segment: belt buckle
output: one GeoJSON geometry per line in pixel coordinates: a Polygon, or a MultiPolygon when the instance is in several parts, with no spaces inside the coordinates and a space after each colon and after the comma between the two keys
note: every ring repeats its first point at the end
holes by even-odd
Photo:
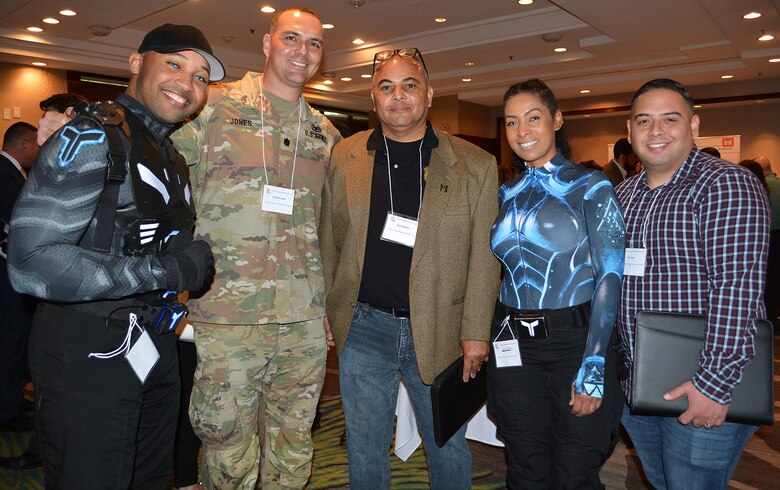
{"type": "Polygon", "coordinates": [[[525,339],[544,339],[548,338],[548,335],[545,317],[531,314],[526,315],[520,314],[514,314],[513,319],[518,333],[518,337],[525,339]]]}

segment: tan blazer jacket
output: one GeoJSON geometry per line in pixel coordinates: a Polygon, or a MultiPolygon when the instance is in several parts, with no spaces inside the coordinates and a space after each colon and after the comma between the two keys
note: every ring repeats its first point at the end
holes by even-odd
{"type": "MultiPolygon", "coordinates": [[[[496,162],[493,156],[466,141],[435,130],[440,145],[432,152],[409,277],[411,322],[415,348],[422,380],[428,384],[459,355],[460,340],[487,340],[499,286],[500,267],[490,248],[490,231],[498,211],[496,162]]],[[[327,313],[339,353],[344,349],[358,297],[367,236],[374,152],[365,149],[371,131],[364,131],[334,146],[323,193],[320,237],[322,257],[325,273],[327,313]]]]}

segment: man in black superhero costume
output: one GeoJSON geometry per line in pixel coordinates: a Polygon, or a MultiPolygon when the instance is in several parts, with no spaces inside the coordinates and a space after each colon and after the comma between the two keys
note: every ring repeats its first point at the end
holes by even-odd
{"type": "Polygon", "coordinates": [[[193,27],[167,24],[152,30],[129,60],[131,76],[126,92],[112,101],[97,103],[77,111],[78,116],[52,136],[43,146],[12,216],[9,249],[9,273],[14,289],[44,299],[36,312],[30,342],[30,362],[36,389],[36,426],[40,437],[46,488],[75,488],[165,488],[171,472],[179,392],[175,334],[170,333],[185,311],[175,300],[177,292],[201,289],[213,273],[213,257],[206,242],[191,240],[194,215],[185,163],[168,138],[173,126],[196,112],[204,101],[209,81],[223,78],[224,70],[201,32],[193,27]]]}

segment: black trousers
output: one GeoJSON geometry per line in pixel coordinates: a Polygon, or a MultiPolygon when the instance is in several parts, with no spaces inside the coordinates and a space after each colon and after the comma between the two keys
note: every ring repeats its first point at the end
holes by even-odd
{"type": "Polygon", "coordinates": [[[179,370],[181,382],[181,391],[174,456],[175,480],[175,487],[186,487],[198,483],[198,457],[201,441],[195,434],[189,418],[188,411],[193,384],[194,375],[197,365],[197,355],[195,343],[187,341],[178,341],[177,346],[179,361],[179,370]]]}
{"type": "Polygon", "coordinates": [[[65,307],[45,303],[40,305],[34,319],[30,344],[30,360],[36,391],[36,423],[44,466],[45,485],[47,490],[72,489],[165,489],[172,473],[173,448],[180,393],[175,335],[150,335],[161,357],[142,385],[123,355],[108,359],[89,358],[88,354],[111,352],[122,344],[128,325],[127,314],[119,315],[106,326],[105,319],[65,307]]]}
{"type": "MultiPolygon", "coordinates": [[[[589,416],[577,417],[571,414],[570,400],[572,383],[581,364],[588,333],[588,327],[564,322],[548,325],[549,338],[536,340],[519,340],[523,366],[497,368],[491,344],[488,378],[488,411],[497,420],[498,434],[505,442],[508,463],[507,484],[510,489],[577,489],[603,488],[599,478],[599,469],[611,450],[611,440],[617,434],[624,396],[617,380],[615,353],[611,347],[607,351],[605,366],[605,394],[600,408],[589,416]]],[[[502,316],[496,315],[491,330],[491,342],[501,329],[502,316]]],[[[511,335],[505,329],[499,340],[511,339],[511,335]]]]}
{"type": "Polygon", "coordinates": [[[22,391],[29,374],[27,353],[28,349],[28,341],[35,304],[33,298],[18,293],[13,290],[8,277],[5,258],[0,258],[0,422],[5,422],[19,415],[23,395],[22,391]]]}

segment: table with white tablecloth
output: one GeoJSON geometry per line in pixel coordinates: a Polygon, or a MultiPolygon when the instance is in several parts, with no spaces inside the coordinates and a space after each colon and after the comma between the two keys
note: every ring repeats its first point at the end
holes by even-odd
{"type": "MultiPolygon", "coordinates": [[[[416,419],[407,390],[401,381],[399,389],[396,411],[396,437],[394,451],[397,456],[404,461],[409,458],[422,442],[417,426],[416,419]]],[[[481,408],[468,422],[466,438],[487,444],[497,446],[504,446],[504,444],[496,438],[496,426],[487,416],[486,405],[481,408]]]]}

